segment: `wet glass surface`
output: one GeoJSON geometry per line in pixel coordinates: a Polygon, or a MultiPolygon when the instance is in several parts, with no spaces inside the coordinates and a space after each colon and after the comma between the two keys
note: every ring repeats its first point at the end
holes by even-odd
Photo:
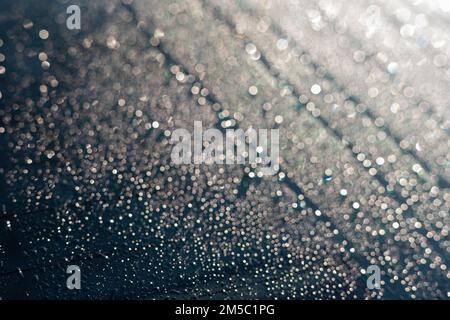
{"type": "Polygon", "coordinates": [[[79,1],[81,20],[79,31],[67,29],[67,1],[19,1],[0,2],[0,298],[119,299],[123,298],[318,299],[448,299],[450,294],[449,247],[450,170],[449,107],[450,56],[449,8],[444,1],[336,1],[141,1],[79,1]],[[171,158],[173,131],[180,128],[192,129],[194,121],[202,121],[203,126],[222,130],[242,128],[280,129],[280,170],[274,176],[263,176],[254,164],[174,164],[171,158]],[[82,290],[67,290],[67,265],[77,265],[81,268],[82,290]],[[372,290],[367,287],[367,269],[373,264],[381,269],[381,289],[372,290]]]}

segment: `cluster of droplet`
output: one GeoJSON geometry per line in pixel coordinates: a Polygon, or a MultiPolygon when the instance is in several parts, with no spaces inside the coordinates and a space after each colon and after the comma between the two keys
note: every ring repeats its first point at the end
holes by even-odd
{"type": "Polygon", "coordinates": [[[90,3],[81,32],[64,30],[64,11],[58,5],[50,6],[51,24],[24,15],[21,5],[13,6],[5,38],[0,39],[0,74],[7,86],[1,88],[0,134],[5,160],[2,170],[6,183],[0,239],[9,241],[5,251],[1,245],[0,296],[8,296],[12,286],[33,280],[23,291],[32,296],[115,298],[211,297],[220,298],[300,298],[441,297],[447,295],[449,274],[447,268],[450,194],[445,183],[448,179],[448,122],[441,107],[430,117],[431,103],[417,99],[414,84],[397,88],[389,75],[399,72],[400,61],[391,62],[379,48],[363,48],[333,14],[323,18],[328,7],[308,8],[296,32],[294,23],[278,18],[285,6],[260,5],[253,1],[214,8],[211,4],[195,1],[154,4],[101,2],[90,3]],[[280,128],[282,153],[281,170],[276,176],[261,178],[256,166],[198,165],[172,165],[170,134],[176,128],[192,129],[194,119],[223,129],[237,127],[280,128]],[[82,292],[67,292],[61,264],[79,264],[85,278],[82,292]],[[348,68],[376,61],[376,69],[367,73],[366,83],[356,84],[335,69],[339,63],[348,68]],[[403,126],[420,120],[407,109],[411,103],[436,137],[422,141],[403,126]],[[369,264],[380,265],[383,271],[383,290],[372,292],[366,289],[364,273],[369,264]],[[341,47],[342,61],[322,56],[316,36],[336,40],[341,47]],[[20,252],[17,256],[7,255],[12,242],[20,252]],[[421,153],[426,140],[434,149],[428,154],[421,153]],[[387,87],[396,97],[383,95],[387,87]]]}

